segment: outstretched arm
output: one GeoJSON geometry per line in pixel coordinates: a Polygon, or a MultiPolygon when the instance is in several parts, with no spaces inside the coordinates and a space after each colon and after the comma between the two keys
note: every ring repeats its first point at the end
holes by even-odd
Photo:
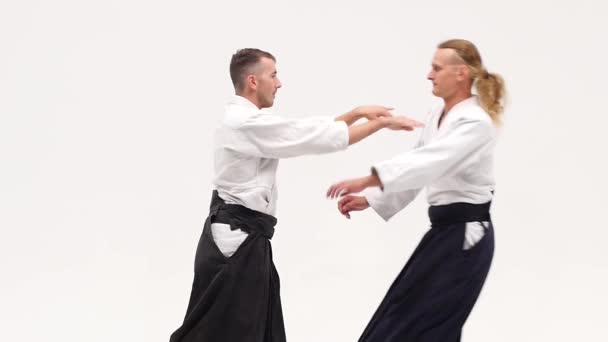
{"type": "Polygon", "coordinates": [[[385,116],[385,114],[390,115],[386,107],[374,106],[365,106],[357,111],[349,112],[345,120],[351,120],[363,114],[367,117],[377,117],[365,123],[348,126],[346,121],[322,117],[316,117],[301,119],[290,119],[262,112],[250,117],[236,129],[237,136],[232,143],[227,143],[225,147],[245,154],[269,158],[286,158],[309,154],[319,154],[332,152],[344,149],[349,145],[353,144],[384,128],[396,130],[412,130],[423,125],[417,121],[404,117],[385,116]]]}
{"type": "Polygon", "coordinates": [[[374,105],[368,105],[366,106],[359,106],[348,112],[335,118],[335,121],[341,121],[345,122],[349,126],[350,126],[360,119],[365,118],[368,120],[372,120],[376,119],[380,117],[389,117],[393,115],[389,112],[394,108],[389,107],[374,105]]]}
{"type": "Polygon", "coordinates": [[[383,128],[387,128],[395,130],[405,130],[410,131],[423,126],[423,124],[415,120],[403,116],[395,117],[389,112],[394,108],[375,105],[358,106],[350,111],[342,115],[335,118],[335,121],[344,121],[349,127],[349,146],[360,141],[383,128]],[[357,121],[362,118],[369,120],[365,124],[352,125],[357,121]]]}
{"type": "Polygon", "coordinates": [[[403,209],[416,198],[420,191],[420,189],[389,193],[383,192],[377,188],[369,188],[358,195],[347,195],[341,198],[338,202],[338,209],[340,213],[349,219],[351,211],[361,211],[371,207],[380,217],[386,221],[390,220],[394,215],[403,209]]]}
{"type": "Polygon", "coordinates": [[[347,180],[334,184],[329,188],[326,195],[332,199],[354,193],[360,192],[370,187],[378,187],[382,188],[382,184],[379,178],[375,172],[372,172],[372,174],[368,176],[347,180]]]}
{"type": "Polygon", "coordinates": [[[327,192],[327,197],[334,198],[358,192],[370,187],[379,187],[386,192],[400,192],[408,190],[419,189],[429,184],[471,153],[487,145],[493,137],[495,128],[490,121],[463,119],[455,123],[451,130],[442,136],[430,143],[373,166],[371,175],[339,182],[331,186],[327,192]]]}
{"type": "Polygon", "coordinates": [[[362,124],[349,126],[349,146],[360,141],[383,128],[387,128],[393,130],[403,130],[410,131],[423,126],[423,124],[415,120],[402,116],[393,116],[387,117],[383,116],[362,124]]]}

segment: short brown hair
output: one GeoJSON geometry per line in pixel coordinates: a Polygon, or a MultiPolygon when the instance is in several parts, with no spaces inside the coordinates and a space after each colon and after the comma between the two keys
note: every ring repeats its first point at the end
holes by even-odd
{"type": "Polygon", "coordinates": [[[244,77],[250,72],[251,68],[259,62],[262,57],[269,58],[276,62],[276,60],[274,56],[268,52],[259,49],[251,48],[238,49],[235,54],[232,56],[230,64],[230,76],[236,92],[242,90],[244,83],[244,77]]]}

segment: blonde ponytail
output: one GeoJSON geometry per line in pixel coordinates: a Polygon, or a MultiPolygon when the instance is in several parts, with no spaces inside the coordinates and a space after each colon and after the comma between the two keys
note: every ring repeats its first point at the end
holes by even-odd
{"type": "Polygon", "coordinates": [[[490,73],[484,70],[481,75],[475,79],[475,87],[481,107],[487,112],[496,124],[500,124],[503,111],[503,102],[505,90],[504,81],[500,74],[490,73]]]}
{"type": "Polygon", "coordinates": [[[505,95],[505,83],[503,78],[498,74],[488,72],[483,65],[481,57],[475,45],[469,41],[460,39],[454,39],[443,42],[437,46],[441,49],[453,49],[456,53],[469,68],[479,100],[481,106],[490,116],[495,124],[500,124],[504,108],[503,103],[505,95]]]}

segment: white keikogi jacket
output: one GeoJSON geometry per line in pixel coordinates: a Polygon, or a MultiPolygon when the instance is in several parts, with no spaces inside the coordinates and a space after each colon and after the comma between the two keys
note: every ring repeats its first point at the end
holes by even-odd
{"type": "MultiPolygon", "coordinates": [[[[349,141],[348,127],[344,121],[336,121],[330,117],[315,117],[300,119],[285,118],[257,108],[254,104],[242,97],[235,95],[227,105],[225,116],[215,135],[215,176],[213,184],[219,195],[226,203],[243,205],[247,208],[275,216],[277,200],[276,172],[279,159],[311,154],[328,153],[346,149],[349,141]]],[[[231,256],[245,239],[248,234],[239,230],[232,231],[228,225],[214,222],[211,226],[215,242],[224,255],[231,256]]]]}
{"type": "MultiPolygon", "coordinates": [[[[445,116],[439,128],[438,122],[443,110],[443,105],[433,109],[429,114],[418,142],[413,149],[388,160],[377,163],[373,167],[383,185],[383,189],[375,188],[366,190],[363,194],[367,199],[370,205],[384,220],[388,220],[411,202],[425,186],[427,190],[427,200],[430,205],[442,205],[459,202],[478,204],[489,202],[492,198],[495,184],[493,174],[493,152],[497,137],[497,129],[490,117],[479,105],[477,97],[473,96],[455,105],[445,116]]],[[[466,237],[469,242],[474,243],[483,236],[483,229],[477,225],[467,225],[466,237]]]]}

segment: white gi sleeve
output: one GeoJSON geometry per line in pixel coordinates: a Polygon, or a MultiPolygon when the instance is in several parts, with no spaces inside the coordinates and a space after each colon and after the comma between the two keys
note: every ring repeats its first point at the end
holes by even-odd
{"type": "Polygon", "coordinates": [[[466,118],[461,118],[454,123],[438,136],[436,140],[386,161],[378,163],[373,167],[381,181],[384,193],[399,192],[423,188],[441,176],[472,153],[483,147],[493,139],[495,129],[491,121],[477,120],[466,118]]]}
{"type": "MultiPolygon", "coordinates": [[[[413,201],[419,193],[421,189],[415,189],[397,192],[384,192],[379,188],[368,188],[361,193],[367,200],[371,208],[383,219],[387,221],[413,201]]],[[[417,148],[423,146],[423,138],[430,121],[430,115],[428,115],[426,125],[423,129],[414,147],[417,148]]]]}
{"type": "Polygon", "coordinates": [[[318,117],[299,119],[291,119],[271,114],[261,113],[249,118],[236,129],[237,139],[231,144],[226,147],[245,154],[259,157],[276,159],[293,157],[310,154],[321,154],[347,149],[349,140],[348,126],[342,121],[336,121],[328,117],[318,117]]]}
{"type": "Polygon", "coordinates": [[[378,188],[368,188],[361,193],[366,198],[372,209],[383,219],[387,221],[413,201],[420,191],[420,189],[389,193],[383,192],[378,188]]]}

